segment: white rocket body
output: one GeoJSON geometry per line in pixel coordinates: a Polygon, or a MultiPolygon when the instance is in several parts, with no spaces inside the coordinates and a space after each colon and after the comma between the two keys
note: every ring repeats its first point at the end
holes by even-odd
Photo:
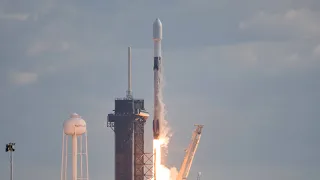
{"type": "Polygon", "coordinates": [[[161,21],[157,18],[153,24],[153,31],[154,51],[154,68],[153,66],[154,74],[154,110],[153,129],[153,133],[154,139],[159,139],[161,127],[160,119],[161,120],[160,116],[161,110],[159,93],[160,89],[160,83],[161,63],[162,56],[161,54],[161,50],[162,30],[162,25],[161,21]]]}

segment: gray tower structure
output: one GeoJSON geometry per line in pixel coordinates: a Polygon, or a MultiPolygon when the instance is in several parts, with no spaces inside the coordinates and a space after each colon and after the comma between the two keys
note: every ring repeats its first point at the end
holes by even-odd
{"type": "Polygon", "coordinates": [[[117,98],[115,101],[115,106],[114,113],[108,114],[108,119],[107,126],[113,130],[115,134],[115,180],[143,180],[152,178],[152,170],[153,166],[152,159],[152,153],[145,153],[144,148],[144,126],[149,116],[145,109],[143,99],[134,99],[132,95],[131,86],[131,49],[129,46],[128,51],[128,83],[127,98],[117,98]]]}

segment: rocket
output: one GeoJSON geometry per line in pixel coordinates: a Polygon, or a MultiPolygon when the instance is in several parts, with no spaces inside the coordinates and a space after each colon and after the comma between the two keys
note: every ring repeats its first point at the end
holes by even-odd
{"type": "Polygon", "coordinates": [[[162,58],[161,51],[162,29],[162,25],[161,21],[158,18],[154,21],[153,26],[153,31],[154,51],[154,64],[153,68],[154,72],[154,110],[153,129],[153,133],[154,139],[159,139],[160,134],[161,122],[160,124],[161,117],[160,119],[161,113],[161,108],[159,96],[160,90],[160,82],[161,62],[161,56],[162,58]]]}

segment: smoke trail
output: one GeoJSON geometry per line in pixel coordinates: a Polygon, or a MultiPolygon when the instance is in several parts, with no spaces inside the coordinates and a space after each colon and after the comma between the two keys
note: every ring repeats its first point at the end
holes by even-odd
{"type": "Polygon", "coordinates": [[[176,180],[177,174],[178,176],[178,172],[177,168],[174,167],[170,169],[169,168],[165,166],[165,160],[168,154],[168,145],[173,134],[168,124],[169,124],[167,120],[166,121],[167,110],[165,107],[165,105],[163,95],[163,90],[165,85],[165,81],[163,70],[163,62],[162,60],[160,64],[159,79],[159,90],[158,95],[159,99],[160,111],[161,127],[160,138],[163,140],[161,144],[161,158],[162,164],[161,162],[162,167],[160,168],[166,169],[165,171],[169,173],[169,174],[166,180],[176,180]]]}
{"type": "Polygon", "coordinates": [[[160,138],[164,140],[164,144],[162,144],[162,158],[166,158],[164,157],[167,156],[168,152],[168,146],[171,136],[172,138],[172,133],[167,120],[166,121],[167,109],[166,111],[163,95],[163,90],[165,85],[163,69],[163,61],[162,59],[160,64],[159,79],[159,91],[158,93],[160,109],[160,116],[161,122],[160,126],[161,126],[160,138]]]}

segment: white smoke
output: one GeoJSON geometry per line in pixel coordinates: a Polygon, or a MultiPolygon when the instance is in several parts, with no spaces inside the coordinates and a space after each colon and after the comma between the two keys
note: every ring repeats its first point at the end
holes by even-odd
{"type": "Polygon", "coordinates": [[[165,84],[165,79],[164,77],[162,59],[161,61],[159,71],[159,90],[158,94],[160,107],[160,119],[161,124],[160,125],[161,127],[160,138],[164,140],[164,144],[161,146],[164,148],[162,148],[164,152],[162,154],[166,156],[168,152],[168,146],[171,136],[172,138],[172,133],[167,120],[166,121],[167,110],[165,107],[163,95],[163,91],[165,84]]]}
{"type": "MultiPolygon", "coordinates": [[[[168,153],[168,145],[173,134],[168,124],[169,124],[167,120],[166,121],[167,110],[165,107],[165,105],[163,95],[163,90],[165,86],[165,79],[164,77],[162,60],[161,59],[159,75],[159,90],[158,94],[160,107],[160,116],[161,122],[160,126],[161,126],[160,138],[164,140],[164,142],[161,149],[162,151],[162,157],[160,158],[166,158],[166,157],[168,153]]],[[[170,172],[170,180],[176,180],[177,174],[178,176],[178,172],[177,168],[173,167],[171,169],[167,168],[170,172]]]]}

